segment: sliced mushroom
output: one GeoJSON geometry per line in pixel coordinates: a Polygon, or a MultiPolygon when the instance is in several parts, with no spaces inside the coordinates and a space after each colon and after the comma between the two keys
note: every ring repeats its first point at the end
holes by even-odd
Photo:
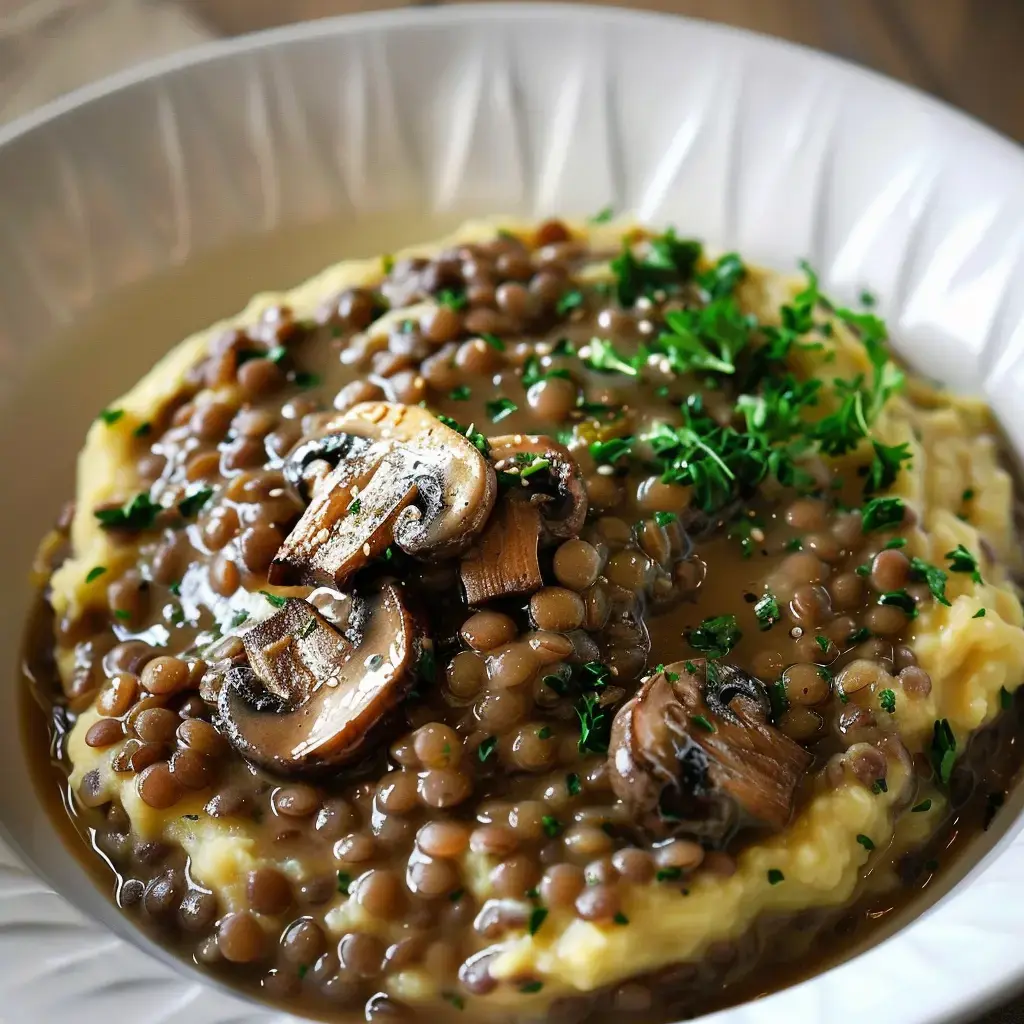
{"type": "Polygon", "coordinates": [[[415,642],[413,622],[395,585],[386,585],[375,597],[354,600],[349,630],[342,635],[308,602],[293,598],[274,616],[243,636],[250,666],[229,669],[217,705],[221,727],[234,746],[249,760],[279,774],[299,775],[349,763],[361,754],[371,730],[399,703],[411,685],[415,642]]]}
{"type": "Polygon", "coordinates": [[[500,502],[476,548],[462,560],[461,573],[468,604],[475,605],[506,595],[532,594],[543,585],[538,556],[538,548],[541,531],[541,513],[538,506],[529,501],[506,498],[500,502]]]}
{"type": "Polygon", "coordinates": [[[447,557],[467,548],[484,527],[493,507],[497,489],[495,474],[477,448],[461,434],[418,407],[386,403],[363,403],[327,424],[330,431],[314,445],[303,445],[290,456],[289,478],[299,487],[308,486],[307,469],[316,461],[328,462],[337,454],[340,460],[314,490],[312,501],[279,550],[269,570],[269,581],[275,585],[326,584],[343,587],[352,574],[386,549],[393,542],[408,554],[421,558],[447,557]]]}
{"type": "Polygon", "coordinates": [[[608,764],[613,792],[630,807],[644,826],[656,835],[684,833],[718,844],[725,841],[739,828],[757,824],[778,831],[790,821],[797,786],[813,760],[809,753],[769,723],[767,697],[761,683],[732,666],[701,662],[676,662],[646,681],[634,697],[621,708],[613,720],[608,764]]]}
{"type": "Polygon", "coordinates": [[[527,435],[507,435],[489,439],[491,461],[497,471],[519,477],[519,484],[512,484],[518,497],[523,491],[540,507],[542,519],[542,541],[546,543],[571,538],[578,534],[585,520],[588,504],[583,478],[578,466],[566,448],[547,436],[527,435]]]}

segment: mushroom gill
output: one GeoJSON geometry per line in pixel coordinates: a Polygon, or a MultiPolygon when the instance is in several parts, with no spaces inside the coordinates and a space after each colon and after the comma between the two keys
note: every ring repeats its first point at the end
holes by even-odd
{"type": "Polygon", "coordinates": [[[343,587],[353,574],[394,543],[407,553],[421,559],[447,557],[466,549],[483,528],[493,508],[497,488],[493,469],[470,441],[421,408],[381,402],[359,404],[345,414],[327,421],[324,435],[297,447],[286,464],[286,476],[301,493],[308,493],[313,483],[311,502],[276,554],[267,576],[274,585],[323,584],[343,587]]]}
{"type": "Polygon", "coordinates": [[[688,834],[715,844],[725,842],[737,829],[757,824],[778,831],[790,821],[797,787],[812,761],[810,753],[768,723],[768,701],[762,683],[731,666],[698,660],[671,664],[646,681],[634,697],[617,712],[612,727],[608,764],[612,790],[630,809],[637,820],[654,835],[688,834]]]}
{"type": "Polygon", "coordinates": [[[314,606],[303,600],[291,598],[279,612],[242,636],[249,665],[229,668],[219,695],[218,712],[222,731],[248,760],[282,775],[301,775],[349,763],[362,754],[370,731],[397,705],[411,685],[415,643],[414,625],[397,586],[387,585],[370,598],[354,598],[348,630],[340,633],[314,606]]]}

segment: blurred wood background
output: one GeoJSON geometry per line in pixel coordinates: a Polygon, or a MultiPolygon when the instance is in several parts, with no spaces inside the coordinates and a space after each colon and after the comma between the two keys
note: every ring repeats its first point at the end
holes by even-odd
{"type": "MultiPolygon", "coordinates": [[[[1024,141],[1024,0],[643,0],[626,6],[684,14],[746,28],[787,39],[833,53],[919,87],[968,112],[1019,141],[1024,141]]],[[[347,12],[407,6],[401,0],[175,0],[215,33],[230,35],[291,22],[347,12]]]]}

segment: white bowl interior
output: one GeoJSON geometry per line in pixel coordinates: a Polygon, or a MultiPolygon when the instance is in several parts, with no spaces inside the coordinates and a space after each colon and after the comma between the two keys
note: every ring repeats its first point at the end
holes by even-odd
{"type": "MultiPolygon", "coordinates": [[[[1018,451],[1024,450],[1024,422],[1014,410],[1024,373],[1024,158],[1013,146],[961,116],[902,87],[808,51],[700,23],[604,9],[500,5],[397,12],[321,23],[211,47],[67,102],[0,135],[0,517],[0,555],[8,583],[0,592],[0,645],[13,666],[30,594],[25,584],[35,544],[71,492],[75,451],[95,414],[183,335],[237,309],[257,289],[288,286],[333,260],[427,239],[476,213],[587,215],[608,204],[785,270],[807,256],[832,291],[849,300],[866,287],[878,296],[901,353],[920,371],[962,390],[984,390],[1018,451]],[[229,245],[231,261],[210,255],[229,245]]],[[[117,941],[115,969],[99,970],[104,932],[44,892],[4,853],[9,869],[0,870],[0,952],[0,999],[17,988],[15,1019],[43,1020],[72,999],[84,1023],[131,1006],[149,1007],[156,992],[173,1003],[161,1020],[270,1020],[272,1015],[203,989],[117,941]],[[29,939],[66,975],[42,995],[15,984],[29,939]],[[137,973],[135,986],[116,981],[129,961],[137,973]]],[[[779,1012],[815,1020],[828,997],[830,1022],[935,1020],[966,998],[940,971],[921,967],[911,1000],[893,983],[850,995],[847,968],[727,1015],[736,1021],[774,1020],[779,1012]]],[[[79,908],[124,936],[131,931],[59,842],[32,798],[20,739],[11,733],[0,749],[0,820],[18,853],[79,908]]],[[[1005,889],[1022,852],[1007,836],[972,890],[973,906],[955,899],[888,944],[874,976],[895,975],[893,956],[910,965],[977,922],[1010,940],[1022,934],[1005,889]]],[[[1024,965],[1015,945],[987,935],[966,997],[980,1000],[1017,977],[1024,965]]],[[[0,690],[0,714],[17,722],[16,687],[0,690]]],[[[866,972],[878,949],[857,963],[866,972]]]]}

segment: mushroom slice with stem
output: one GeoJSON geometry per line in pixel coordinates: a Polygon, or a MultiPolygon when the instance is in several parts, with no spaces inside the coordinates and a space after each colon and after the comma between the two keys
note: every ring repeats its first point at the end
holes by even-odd
{"type": "Polygon", "coordinates": [[[506,435],[489,439],[491,463],[517,495],[527,494],[540,509],[542,524],[542,542],[549,543],[575,537],[584,524],[588,503],[582,475],[576,462],[565,447],[547,436],[529,435],[506,435]]]}
{"type": "Polygon", "coordinates": [[[812,761],[810,753],[768,723],[768,699],[761,683],[732,666],[698,660],[671,664],[647,680],[633,698],[618,711],[612,725],[608,764],[612,790],[633,812],[638,821],[656,835],[688,834],[713,843],[723,843],[739,828],[757,824],[778,831],[790,821],[797,787],[812,761]]]}
{"type": "Polygon", "coordinates": [[[384,551],[392,542],[408,554],[424,559],[451,556],[468,547],[484,526],[492,510],[497,490],[495,474],[479,450],[465,437],[419,407],[385,403],[361,403],[342,416],[328,420],[325,428],[335,432],[319,438],[319,448],[302,445],[288,458],[296,460],[290,476],[299,484],[308,480],[304,470],[319,460],[329,463],[337,452],[340,460],[314,490],[312,501],[277,553],[267,576],[273,585],[325,584],[343,587],[353,573],[384,551]],[[328,446],[327,437],[360,438],[365,444],[336,440],[328,446]]]}
{"type": "Polygon", "coordinates": [[[544,585],[537,554],[541,530],[541,513],[538,506],[529,501],[507,498],[500,502],[478,545],[462,560],[461,573],[468,604],[475,605],[505,595],[531,594],[544,585]]]}
{"type": "Polygon", "coordinates": [[[416,642],[413,621],[396,586],[387,584],[372,598],[354,599],[348,629],[343,635],[305,601],[292,598],[280,612],[244,636],[250,666],[230,668],[220,693],[218,711],[221,728],[236,748],[250,761],[281,775],[309,774],[348,763],[361,755],[371,730],[398,704],[412,684],[416,642]]]}

